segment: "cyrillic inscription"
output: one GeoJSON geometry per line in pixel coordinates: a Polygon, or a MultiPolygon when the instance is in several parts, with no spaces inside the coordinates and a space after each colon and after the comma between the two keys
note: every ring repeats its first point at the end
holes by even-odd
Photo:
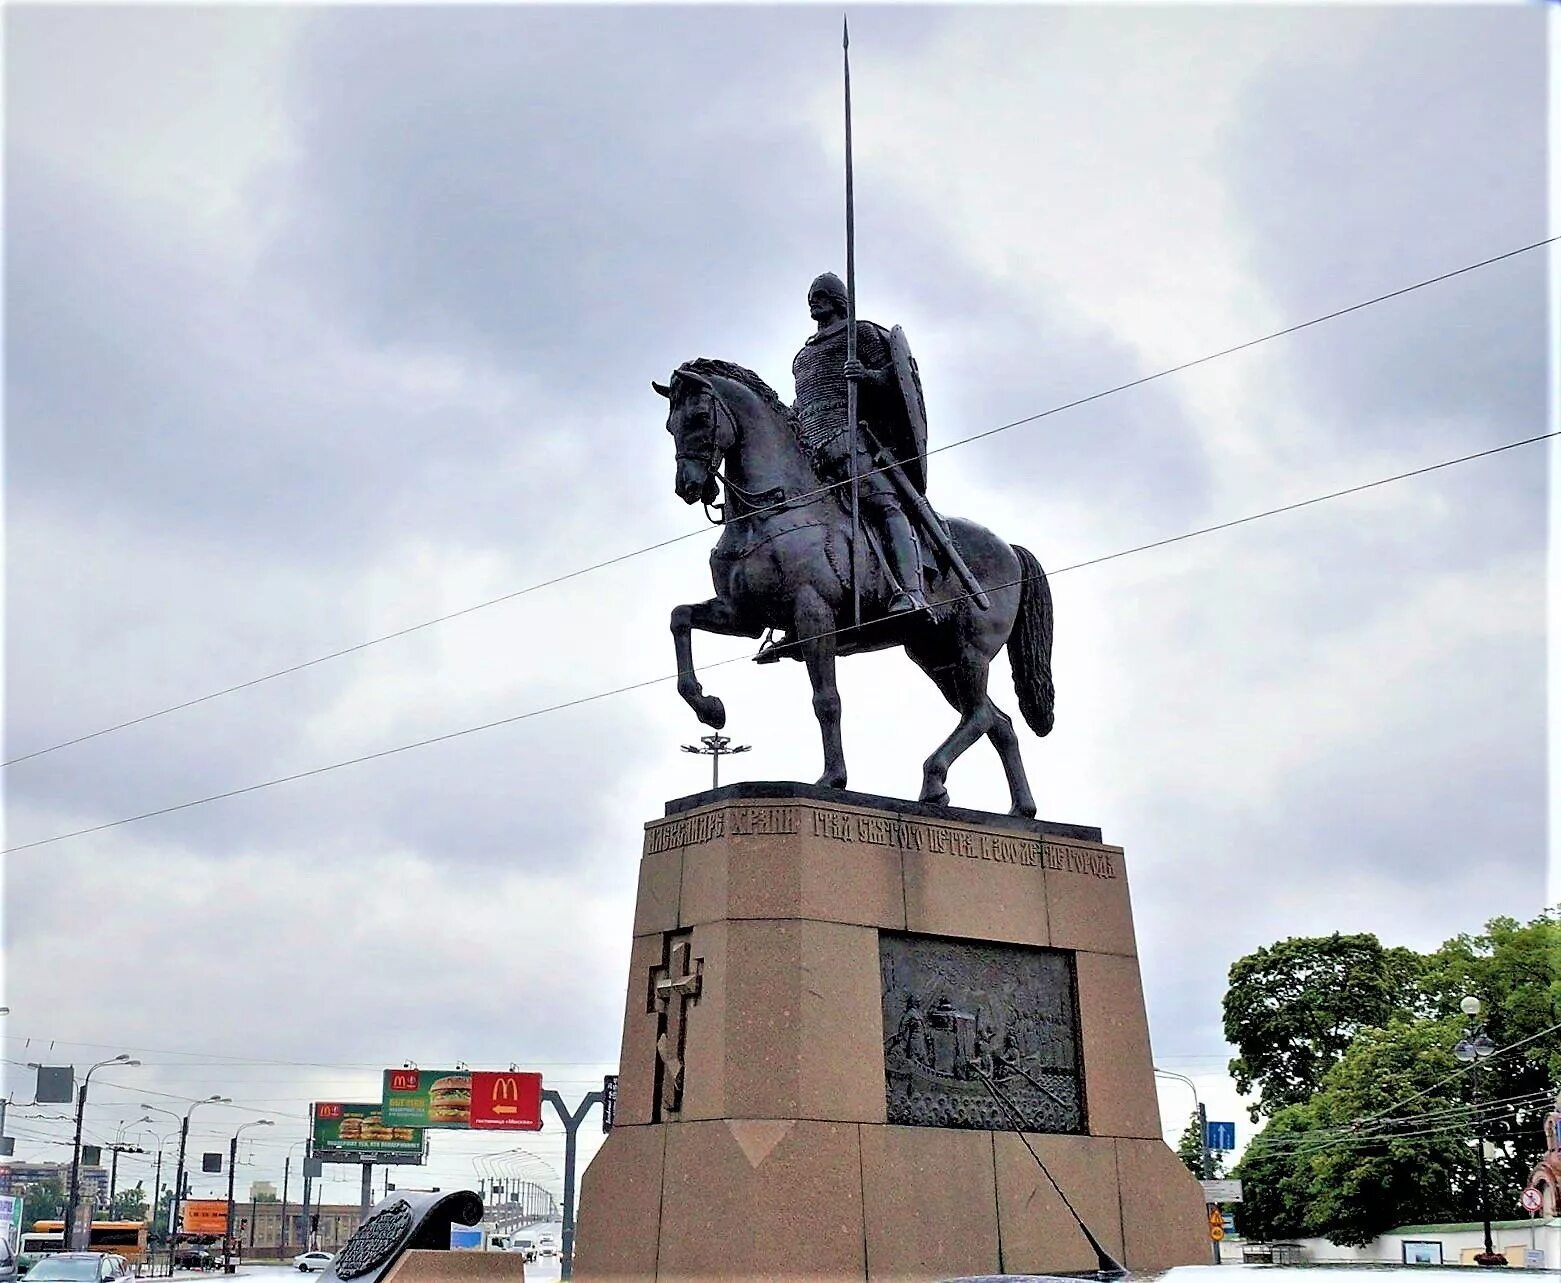
{"type": "Polygon", "coordinates": [[[696,845],[724,836],[807,834],[839,842],[899,848],[910,852],[939,855],[1084,875],[1109,880],[1119,877],[1114,852],[1070,845],[1017,834],[984,832],[886,816],[790,806],[732,808],[663,823],[647,831],[645,851],[649,854],[696,845]]]}

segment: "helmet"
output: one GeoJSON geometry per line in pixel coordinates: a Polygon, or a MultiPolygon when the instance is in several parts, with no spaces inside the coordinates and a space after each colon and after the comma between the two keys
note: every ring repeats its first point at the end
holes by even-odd
{"type": "Polygon", "coordinates": [[[810,298],[815,292],[824,292],[830,297],[836,300],[843,306],[847,303],[848,296],[846,287],[839,277],[832,272],[825,272],[814,279],[809,288],[808,294],[810,298]]]}

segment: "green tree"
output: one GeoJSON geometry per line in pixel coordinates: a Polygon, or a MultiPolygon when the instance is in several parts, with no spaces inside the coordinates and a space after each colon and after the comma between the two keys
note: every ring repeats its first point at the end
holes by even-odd
{"type": "MultiPolygon", "coordinates": [[[[1541,1124],[1561,1069],[1561,921],[1548,912],[1523,925],[1510,918],[1493,919],[1481,934],[1458,936],[1427,956],[1383,949],[1382,993],[1397,996],[1397,1008],[1373,1024],[1359,1024],[1301,1101],[1273,1109],[1265,1126],[1249,1145],[1235,1173],[1245,1186],[1237,1221],[1244,1233],[1263,1239],[1319,1234],[1341,1244],[1362,1244],[1400,1224],[1479,1219],[1476,1134],[1498,1147],[1490,1164],[1490,1209],[1494,1217],[1515,1213],[1519,1193],[1543,1144],[1541,1124]],[[1453,1048],[1471,1029],[1458,1003],[1471,994],[1483,1003],[1479,1018],[1498,1050],[1473,1066],[1455,1059],[1453,1048]]],[[[1244,1060],[1264,1071],[1263,1087],[1299,1092],[1300,1085],[1337,1043],[1318,1013],[1337,1000],[1322,1000],[1294,979],[1304,973],[1314,944],[1339,957],[1331,940],[1287,941],[1240,961],[1247,993],[1226,1007],[1228,1030],[1232,1013],[1257,1012],[1245,1025],[1244,1060]],[[1306,1035],[1272,1054],[1257,1041],[1262,1028],[1275,1036],[1299,1029],[1306,1035]]]]}
{"type": "Polygon", "coordinates": [[[1359,1030],[1418,1010],[1423,1001],[1419,980],[1426,961],[1410,949],[1384,948],[1374,934],[1289,938],[1238,959],[1231,967],[1223,1008],[1225,1037],[1240,1053],[1228,1066],[1239,1091],[1259,1095],[1249,1112],[1253,1122],[1282,1108],[1308,1101],[1359,1030]]]}
{"type": "MultiPolygon", "coordinates": [[[[1493,918],[1481,934],[1454,937],[1429,956],[1423,982],[1426,1001],[1438,1014],[1456,1022],[1466,1021],[1458,1006],[1467,995],[1479,998],[1483,1007],[1477,1019],[1498,1049],[1477,1071],[1483,1106],[1479,1120],[1482,1132],[1498,1151],[1491,1164],[1493,1209],[1510,1208],[1544,1146],[1541,1123],[1553,1102],[1561,1077],[1561,955],[1561,921],[1552,910],[1523,925],[1508,917],[1493,918]]],[[[1466,1097],[1472,1096],[1473,1071],[1461,1087],[1466,1097]]]]}
{"type": "Polygon", "coordinates": [[[66,1190],[63,1182],[56,1177],[43,1181],[33,1182],[21,1185],[17,1191],[24,1200],[24,1213],[30,1223],[42,1220],[63,1220],[66,1200],[66,1190]]]}
{"type": "Polygon", "coordinates": [[[1479,1214],[1470,1111],[1461,1102],[1460,1066],[1450,1050],[1460,1035],[1456,1022],[1421,1020],[1361,1031],[1342,1060],[1327,1076],[1314,1102],[1318,1124],[1331,1130],[1303,1160],[1310,1163],[1312,1184],[1310,1219],[1315,1231],[1340,1244],[1362,1245],[1400,1224],[1470,1220],[1479,1214]]]}
{"type": "Polygon", "coordinates": [[[136,1220],[145,1220],[149,1209],[149,1203],[143,1184],[139,1182],[132,1188],[118,1191],[105,1213],[106,1219],[127,1221],[136,1220]]]}
{"type": "Polygon", "coordinates": [[[1232,1174],[1243,1182],[1243,1202],[1235,1207],[1236,1226],[1241,1234],[1257,1241],[1272,1241],[1312,1235],[1313,1164],[1308,1160],[1319,1138],[1316,1107],[1310,1103],[1285,1107],[1275,1112],[1248,1145],[1232,1174]]]}

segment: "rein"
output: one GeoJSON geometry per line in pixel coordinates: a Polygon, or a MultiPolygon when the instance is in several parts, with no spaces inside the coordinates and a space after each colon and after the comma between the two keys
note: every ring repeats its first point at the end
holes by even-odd
{"type": "MultiPolygon", "coordinates": [[[[689,460],[703,464],[710,475],[716,477],[728,491],[741,499],[754,510],[780,510],[794,503],[796,496],[788,497],[783,487],[778,486],[762,492],[751,491],[734,483],[719,467],[717,432],[712,431],[708,456],[679,451],[675,457],[678,461],[689,460]]],[[[706,387],[705,393],[720,414],[724,414],[732,426],[734,442],[738,435],[738,425],[730,409],[713,389],[706,387]]],[[[703,504],[707,520],[714,525],[725,525],[730,519],[726,514],[726,504],[712,504],[707,501],[703,504]],[[712,510],[719,515],[711,516],[712,510]]]]}

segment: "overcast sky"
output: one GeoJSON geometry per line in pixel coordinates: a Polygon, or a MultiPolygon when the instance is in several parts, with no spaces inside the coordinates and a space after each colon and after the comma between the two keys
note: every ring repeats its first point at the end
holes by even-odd
{"type": "MultiPolygon", "coordinates": [[[[6,10],[6,757],[39,749],[679,534],[674,546],[323,665],[5,769],[8,844],[26,843],[669,673],[668,610],[707,597],[710,530],[674,497],[664,405],[648,384],[700,354],[749,364],[788,398],[813,275],[843,268],[837,8],[113,8],[6,10]]],[[[911,335],[938,445],[1545,237],[1545,11],[1529,8],[868,8],[852,13],[860,311],[911,335]]],[[[1098,826],[1126,848],[1157,1064],[1196,1077],[1216,1117],[1238,1116],[1219,1025],[1224,974],[1236,956],[1290,934],[1364,930],[1415,948],[1545,904],[1545,446],[1534,447],[1056,578],[1058,726],[1022,743],[1043,816],[1098,826]]],[[[197,1139],[215,1142],[247,1117],[275,1117],[241,1176],[276,1179],[313,1099],[373,1099],[384,1064],[530,1066],[573,1099],[616,1065],[641,824],[703,783],[706,765],[677,752],[702,731],[666,683],[390,758],[6,857],[7,1088],[30,1101],[29,1059],[81,1064],[127,1050],[147,1063],[95,1079],[88,1135],[107,1140],[140,1102],[225,1093],[237,1107],[197,1114],[197,1139]]],[[[1033,549],[1049,569],[1546,431],[1546,259],[1529,253],[1266,345],[933,458],[931,499],[1033,549]]],[[[885,654],[841,668],[852,787],[907,798],[951,714],[907,660],[885,654]]],[[[728,665],[706,679],[728,704],[741,779],[814,779],[821,761],[801,668],[728,665]]],[[[956,804],[1004,809],[1002,773],[982,744],[950,776],[956,804]]],[[[438,1135],[429,1181],[455,1183],[501,1138],[438,1135]]],[[[68,1158],[63,1122],[16,1112],[19,1158],[68,1158]]],[[[747,643],[696,636],[697,658],[742,655],[747,643]]],[[[1161,1099],[1171,1134],[1191,1102],[1170,1082],[1161,1099]]],[[[355,1201],[357,1172],[341,1168],[326,1197],[355,1201]]],[[[554,1129],[522,1143],[557,1162],[554,1129]]],[[[1015,705],[1002,659],[993,693],[1015,705]]]]}

